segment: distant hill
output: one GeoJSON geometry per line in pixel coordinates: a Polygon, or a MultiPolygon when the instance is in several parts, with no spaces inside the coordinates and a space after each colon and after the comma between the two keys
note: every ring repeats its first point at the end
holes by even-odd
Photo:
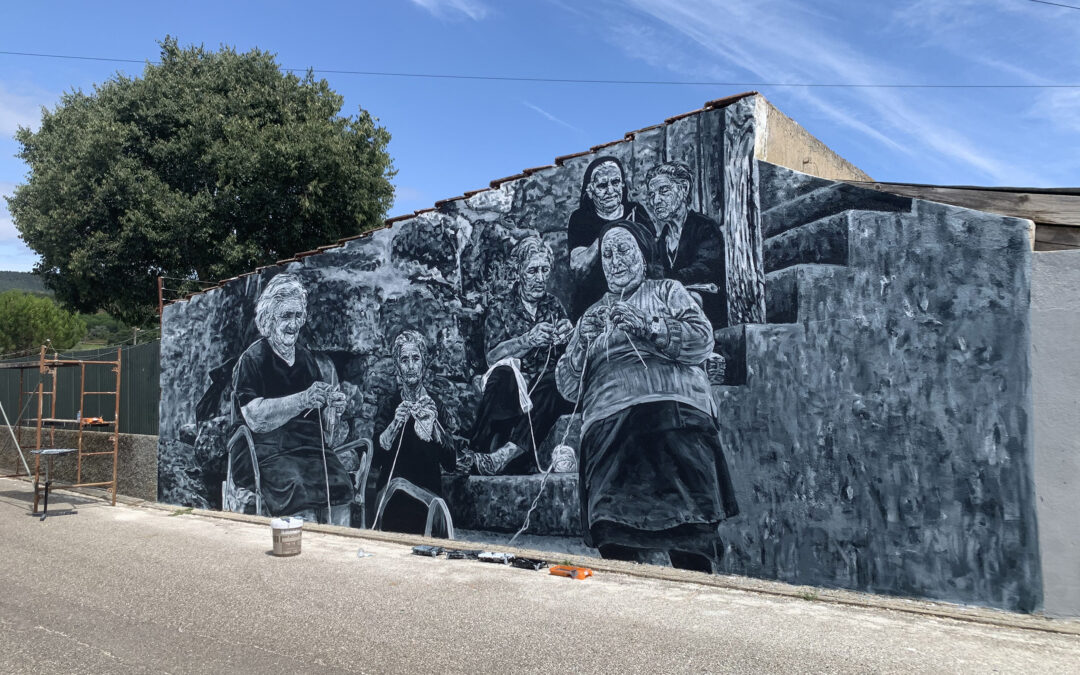
{"type": "Polygon", "coordinates": [[[0,271],[0,292],[12,290],[19,290],[44,295],[52,296],[52,292],[46,289],[40,277],[30,272],[0,271]]]}

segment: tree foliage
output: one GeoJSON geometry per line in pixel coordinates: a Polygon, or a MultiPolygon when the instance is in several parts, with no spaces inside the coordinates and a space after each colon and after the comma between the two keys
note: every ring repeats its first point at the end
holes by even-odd
{"type": "Polygon", "coordinates": [[[93,342],[108,345],[118,344],[133,339],[132,327],[102,311],[92,314],[80,314],[79,318],[86,324],[87,329],[83,341],[88,343],[93,342]]]}
{"type": "Polygon", "coordinates": [[[42,257],[36,269],[63,304],[88,313],[102,308],[130,324],[141,324],[154,315],[157,303],[156,276],[211,280],[227,278],[378,226],[392,202],[394,169],[386,149],[390,136],[362,107],[355,116],[340,116],[343,98],[309,72],[303,78],[280,70],[272,54],[256,49],[242,54],[227,46],[213,52],[200,47],[181,48],[173,37],[162,41],[160,64],[147,64],[140,78],[119,74],[89,92],[69,91],[52,111],[44,110],[39,131],[19,128],[20,157],[31,167],[28,182],[17,187],[8,205],[24,241],[42,257]]]}
{"type": "Polygon", "coordinates": [[[50,298],[21,291],[11,290],[0,294],[0,352],[6,353],[18,350],[33,349],[49,341],[54,349],[67,349],[77,344],[87,330],[85,323],[77,316],[61,308],[50,298]]]}

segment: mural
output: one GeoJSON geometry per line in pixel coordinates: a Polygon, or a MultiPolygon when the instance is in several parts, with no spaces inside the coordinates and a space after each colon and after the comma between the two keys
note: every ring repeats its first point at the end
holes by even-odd
{"type": "Polygon", "coordinates": [[[1027,431],[1026,222],[869,192],[754,161],[755,101],[752,97],[660,125],[394,223],[392,227],[256,272],[166,308],[164,319],[159,488],[161,501],[491,543],[516,543],[536,548],[815,584],[1032,609],[1041,597],[1027,431]]]}

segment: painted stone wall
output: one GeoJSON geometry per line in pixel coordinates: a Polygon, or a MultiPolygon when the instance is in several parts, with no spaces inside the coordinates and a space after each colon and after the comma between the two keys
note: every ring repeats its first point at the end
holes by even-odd
{"type": "Polygon", "coordinates": [[[805,583],[986,604],[1030,611],[1042,601],[1032,481],[1029,300],[1031,256],[1026,222],[917,200],[880,201],[876,195],[762,164],[762,202],[770,299],[782,323],[733,328],[747,370],[745,385],[716,388],[724,445],[738,485],[742,516],[720,526],[728,551],[725,571],[805,583]],[[803,265],[780,251],[802,251],[803,265]]]}
{"type": "Polygon", "coordinates": [[[408,219],[364,238],[246,276],[165,309],[158,497],[171,503],[276,514],[299,513],[323,521],[594,555],[817,584],[1031,610],[1042,599],[1031,493],[1027,303],[1029,259],[1025,222],[859,190],[754,161],[754,97],[677,119],[408,219]]]}

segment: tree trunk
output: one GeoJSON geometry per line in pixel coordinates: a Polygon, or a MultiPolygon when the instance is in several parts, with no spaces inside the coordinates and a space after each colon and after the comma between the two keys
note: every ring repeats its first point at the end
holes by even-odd
{"type": "Polygon", "coordinates": [[[725,239],[728,315],[730,325],[765,322],[765,286],[759,200],[757,190],[757,171],[754,157],[755,127],[754,113],[755,97],[748,97],[726,108],[723,141],[723,227],[725,239]]]}

